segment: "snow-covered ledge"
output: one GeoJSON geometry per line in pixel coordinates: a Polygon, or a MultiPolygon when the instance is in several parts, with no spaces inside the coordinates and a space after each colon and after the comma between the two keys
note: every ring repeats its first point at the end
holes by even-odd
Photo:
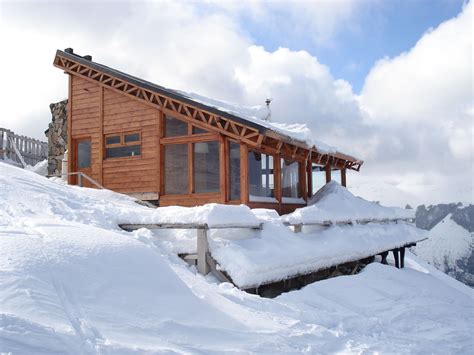
{"type": "Polygon", "coordinates": [[[282,197],[282,203],[291,204],[302,204],[306,205],[306,201],[302,198],[288,197],[282,197]]]}
{"type": "Polygon", "coordinates": [[[272,197],[259,196],[253,195],[249,195],[249,201],[252,202],[257,202],[274,203],[278,203],[278,201],[276,198],[272,197]]]}

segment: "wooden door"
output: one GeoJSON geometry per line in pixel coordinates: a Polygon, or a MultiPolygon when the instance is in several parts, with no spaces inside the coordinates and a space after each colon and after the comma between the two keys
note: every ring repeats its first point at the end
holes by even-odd
{"type": "MultiPolygon", "coordinates": [[[[83,138],[74,140],[74,172],[79,172],[91,177],[92,173],[92,161],[91,142],[91,138],[83,138]]],[[[73,178],[74,184],[80,185],[86,187],[92,187],[92,185],[87,179],[78,175],[73,178]]]]}

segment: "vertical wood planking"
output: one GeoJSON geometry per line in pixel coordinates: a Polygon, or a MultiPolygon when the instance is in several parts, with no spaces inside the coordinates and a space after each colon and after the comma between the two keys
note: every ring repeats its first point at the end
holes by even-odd
{"type": "Polygon", "coordinates": [[[240,173],[240,183],[241,203],[248,203],[249,199],[248,172],[249,172],[248,165],[248,150],[246,145],[241,143],[240,148],[240,168],[241,166],[240,173]]]}
{"type": "Polygon", "coordinates": [[[163,180],[162,175],[164,172],[162,164],[163,159],[162,158],[162,152],[161,139],[163,135],[163,113],[160,109],[157,113],[157,136],[158,140],[157,149],[157,169],[158,185],[157,190],[160,197],[163,192],[162,183],[163,180]]]}
{"type": "Polygon", "coordinates": [[[194,160],[193,147],[193,143],[189,143],[187,144],[188,152],[188,193],[190,193],[190,194],[194,193],[194,176],[193,172],[194,160]]]}

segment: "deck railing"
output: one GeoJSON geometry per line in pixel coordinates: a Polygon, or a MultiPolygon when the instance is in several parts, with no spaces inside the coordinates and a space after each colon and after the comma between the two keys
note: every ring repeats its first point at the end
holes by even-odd
{"type": "Polygon", "coordinates": [[[16,134],[10,130],[4,128],[0,128],[0,160],[8,160],[19,166],[24,167],[25,163],[33,166],[39,162],[47,159],[48,151],[48,144],[37,139],[32,138],[16,134]]]}

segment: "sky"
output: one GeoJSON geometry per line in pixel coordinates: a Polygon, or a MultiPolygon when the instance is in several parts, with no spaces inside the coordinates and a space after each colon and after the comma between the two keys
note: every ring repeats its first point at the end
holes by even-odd
{"type": "Polygon", "coordinates": [[[97,61],[161,85],[243,105],[262,105],[267,97],[272,97],[272,120],[285,123],[306,122],[317,138],[365,161],[360,173],[351,172],[348,177],[349,188],[366,198],[402,206],[448,202],[473,202],[473,59],[472,55],[473,17],[472,3],[458,0],[390,0],[278,2],[245,1],[157,2],[0,1],[0,27],[2,82],[0,86],[0,125],[18,133],[44,139],[44,132],[50,119],[49,104],[67,97],[67,76],[52,66],[55,50],[71,47],[81,55],[90,54],[97,61]]]}

